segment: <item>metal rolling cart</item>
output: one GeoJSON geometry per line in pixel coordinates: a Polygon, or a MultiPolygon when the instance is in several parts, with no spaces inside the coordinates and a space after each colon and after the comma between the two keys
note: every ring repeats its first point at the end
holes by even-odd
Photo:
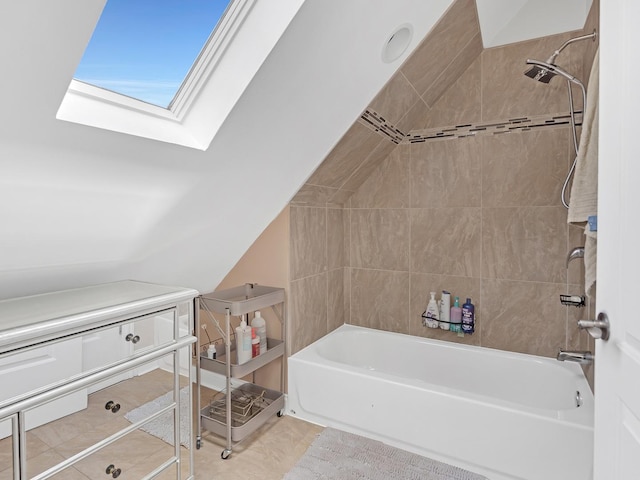
{"type": "Polygon", "coordinates": [[[258,369],[284,356],[286,335],[285,308],[285,289],[252,284],[246,285],[199,296],[195,311],[196,331],[200,332],[200,312],[204,311],[211,320],[222,337],[202,344],[198,338],[196,346],[197,355],[196,368],[197,393],[196,399],[199,416],[196,441],[196,449],[201,448],[202,430],[204,429],[226,438],[226,447],[221,454],[222,459],[227,459],[232,452],[232,446],[254,432],[275,414],[279,417],[284,413],[284,359],[283,357],[280,379],[280,391],[271,390],[252,383],[244,383],[233,387],[231,380],[241,378],[253,373],[258,369]],[[267,351],[243,364],[238,364],[234,339],[235,333],[231,328],[231,316],[242,316],[270,306],[280,321],[282,340],[267,338],[267,351]],[[201,368],[226,376],[226,389],[216,394],[206,406],[201,407],[201,368]],[[208,358],[206,351],[209,345],[216,347],[216,359],[208,358]],[[224,327],[222,327],[212,313],[225,314],[224,327]]]}

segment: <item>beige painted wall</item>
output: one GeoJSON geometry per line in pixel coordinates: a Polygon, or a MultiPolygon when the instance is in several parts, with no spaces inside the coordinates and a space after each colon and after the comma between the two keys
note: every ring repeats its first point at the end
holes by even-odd
{"type": "MultiPolygon", "coordinates": [[[[227,275],[215,290],[221,290],[249,283],[285,288],[288,294],[289,280],[289,207],[286,207],[256,240],[235,266],[227,275]]],[[[281,361],[275,361],[255,373],[255,380],[258,384],[276,390],[280,390],[280,381],[281,361]]],[[[261,312],[267,323],[267,337],[281,339],[281,325],[279,319],[269,307],[261,312]]],[[[212,339],[220,337],[213,323],[208,317],[208,313],[200,311],[201,325],[206,325],[206,333],[202,328],[199,333],[201,342],[208,342],[207,332],[212,339]]],[[[239,318],[232,317],[232,328],[238,326],[240,322],[239,318]]],[[[216,314],[216,318],[220,324],[224,326],[224,316],[216,314]]]]}

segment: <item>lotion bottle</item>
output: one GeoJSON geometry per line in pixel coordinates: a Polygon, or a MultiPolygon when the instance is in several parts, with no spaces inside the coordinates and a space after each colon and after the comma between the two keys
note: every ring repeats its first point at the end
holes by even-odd
{"type": "Polygon", "coordinates": [[[240,325],[236,329],[236,349],[238,365],[244,364],[252,358],[251,333],[251,327],[247,326],[244,315],[243,314],[240,325]]]}
{"type": "Polygon", "coordinates": [[[450,315],[451,303],[450,292],[443,290],[440,303],[440,320],[439,325],[440,329],[446,330],[450,330],[450,315]]]}
{"type": "Polygon", "coordinates": [[[435,292],[430,292],[431,297],[428,303],[427,308],[425,312],[425,322],[427,327],[432,328],[438,328],[439,324],[439,311],[437,303],[435,297],[435,292]]]}
{"type": "Polygon", "coordinates": [[[267,349],[267,342],[266,321],[261,315],[261,311],[255,311],[255,315],[252,321],[251,326],[256,329],[256,333],[260,338],[260,354],[266,353],[267,349]]]}
{"type": "Polygon", "coordinates": [[[458,333],[462,332],[461,326],[462,318],[462,310],[459,304],[459,298],[457,295],[454,300],[454,305],[450,311],[450,331],[458,333]]]}

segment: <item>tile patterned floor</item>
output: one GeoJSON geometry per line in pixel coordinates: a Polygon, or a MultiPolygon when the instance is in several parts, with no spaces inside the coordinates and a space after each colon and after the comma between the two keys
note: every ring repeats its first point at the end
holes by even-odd
{"type": "MultiPolygon", "coordinates": [[[[31,430],[27,434],[28,477],[32,477],[110,434],[131,424],[123,416],[132,408],[154,399],[170,390],[172,381],[171,375],[160,370],[155,370],[144,375],[122,382],[90,395],[87,409],[31,430]],[[105,403],[111,399],[120,399],[121,407],[117,413],[105,412],[105,403]]],[[[280,480],[302,455],[322,428],[287,416],[280,418],[274,416],[257,431],[242,442],[234,445],[232,455],[226,460],[222,460],[220,455],[225,446],[224,439],[210,432],[203,432],[202,447],[194,451],[195,475],[196,480],[280,480]]],[[[138,480],[149,472],[149,465],[158,466],[159,460],[171,454],[173,447],[155,437],[140,431],[136,431],[51,478],[58,480],[102,480],[112,477],[105,474],[105,466],[114,463],[123,470],[118,480],[138,480]]],[[[0,480],[12,480],[11,463],[11,443],[8,437],[0,441],[0,480]]],[[[213,392],[203,388],[201,398],[204,406],[213,392]]],[[[183,459],[188,464],[189,459],[188,450],[182,447],[183,459]]],[[[172,478],[174,474],[168,472],[158,478],[163,480],[172,478]]],[[[183,479],[187,476],[183,470],[183,479]]]]}

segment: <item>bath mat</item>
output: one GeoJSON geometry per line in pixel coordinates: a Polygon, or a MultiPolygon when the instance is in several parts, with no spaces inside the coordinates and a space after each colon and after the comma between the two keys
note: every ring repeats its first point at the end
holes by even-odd
{"type": "Polygon", "coordinates": [[[285,476],[283,480],[484,480],[488,478],[469,471],[392,447],[378,441],[330,428],[326,428],[313,442],[303,456],[285,476]]]}
{"type": "MultiPolygon", "coordinates": [[[[173,420],[173,412],[170,411],[154,420],[142,426],[142,430],[160,439],[173,446],[174,445],[173,420]]],[[[173,392],[169,392],[151,401],[146,403],[127,413],[125,417],[129,422],[134,423],[143,419],[162,408],[171,404],[173,400],[173,392]]],[[[185,387],[180,390],[180,407],[181,445],[189,448],[189,438],[188,387],[185,387]]]]}

